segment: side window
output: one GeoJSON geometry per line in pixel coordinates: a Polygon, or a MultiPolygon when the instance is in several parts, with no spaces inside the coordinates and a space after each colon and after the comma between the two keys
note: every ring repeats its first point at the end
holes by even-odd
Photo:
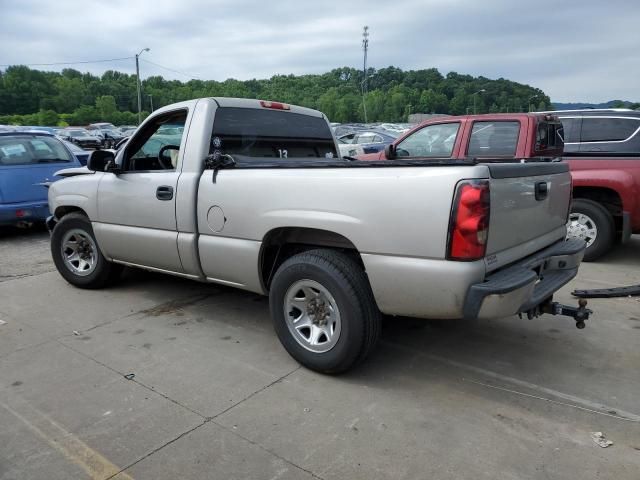
{"type": "Polygon", "coordinates": [[[580,133],[582,118],[560,118],[563,126],[563,139],[564,143],[576,143],[580,142],[580,133]]]}
{"type": "Polygon", "coordinates": [[[354,141],[356,134],[354,133],[350,133],[352,134],[345,135],[339,138],[342,143],[348,144],[352,144],[354,141]]]}
{"type": "Polygon", "coordinates": [[[514,156],[516,152],[520,128],[520,122],[514,121],[495,121],[491,122],[474,122],[469,143],[467,154],[470,156],[514,156]]]}
{"type": "Polygon", "coordinates": [[[363,144],[374,143],[375,135],[371,133],[364,133],[357,136],[355,141],[353,142],[359,144],[363,144]]]}
{"type": "Polygon", "coordinates": [[[176,169],[187,115],[187,111],[180,111],[158,116],[132,139],[127,146],[123,168],[126,171],[146,171],[153,170],[170,171],[176,169]]]}
{"type": "Polygon", "coordinates": [[[635,119],[596,117],[584,117],[582,122],[581,142],[588,142],[622,141],[628,139],[640,126],[640,120],[635,119]]]}
{"type": "Polygon", "coordinates": [[[460,123],[455,123],[439,124],[427,126],[417,131],[405,139],[396,146],[396,152],[399,157],[447,157],[451,156],[455,142],[459,129],[460,123]]]}

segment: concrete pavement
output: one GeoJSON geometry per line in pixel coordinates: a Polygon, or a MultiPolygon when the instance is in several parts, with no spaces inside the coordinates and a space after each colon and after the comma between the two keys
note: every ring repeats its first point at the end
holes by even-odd
{"type": "MultiPolygon", "coordinates": [[[[595,315],[585,330],[578,331],[570,319],[546,317],[530,321],[513,318],[477,323],[386,318],[381,343],[367,363],[340,378],[319,375],[300,367],[284,352],[271,328],[266,299],[249,293],[138,271],[129,271],[120,285],[103,291],[81,291],[66,284],[51,265],[45,232],[0,233],[0,321],[0,384],[0,479],[99,479],[306,478],[339,479],[405,478],[638,479],[640,470],[640,302],[638,298],[591,300],[595,315]],[[599,430],[615,443],[606,450],[597,446],[590,436],[599,430]]],[[[600,261],[583,265],[579,278],[561,292],[560,299],[574,304],[569,290],[640,283],[640,237],[600,261]]]]}

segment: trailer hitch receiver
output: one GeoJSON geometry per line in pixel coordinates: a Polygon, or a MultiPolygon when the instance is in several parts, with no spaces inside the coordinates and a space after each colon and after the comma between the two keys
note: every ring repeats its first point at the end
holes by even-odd
{"type": "Polygon", "coordinates": [[[586,327],[585,322],[593,312],[592,310],[586,308],[587,304],[587,300],[582,298],[578,302],[578,307],[574,307],[561,304],[557,302],[548,302],[541,306],[541,313],[546,313],[554,315],[559,315],[568,316],[574,318],[578,329],[582,329],[586,327]]]}

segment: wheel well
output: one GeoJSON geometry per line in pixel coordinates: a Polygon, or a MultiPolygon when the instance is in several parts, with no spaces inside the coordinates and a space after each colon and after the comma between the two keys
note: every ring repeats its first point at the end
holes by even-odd
{"type": "Polygon", "coordinates": [[[285,260],[298,253],[318,248],[329,248],[342,251],[350,255],[364,268],[363,262],[357,249],[353,243],[345,237],[334,232],[320,229],[297,227],[285,227],[272,230],[263,239],[260,257],[260,277],[264,290],[268,291],[273,276],[278,268],[285,260]]]}
{"type": "Polygon", "coordinates": [[[576,199],[580,198],[594,201],[600,204],[613,216],[617,230],[622,230],[622,217],[623,207],[620,195],[614,190],[603,187],[574,187],[573,192],[573,198],[576,199]]]}
{"type": "Polygon", "coordinates": [[[57,208],[56,209],[54,213],[54,214],[57,219],[60,219],[64,216],[70,213],[75,212],[81,213],[86,216],[86,212],[80,208],[79,207],[71,206],[61,206],[57,208]]]}

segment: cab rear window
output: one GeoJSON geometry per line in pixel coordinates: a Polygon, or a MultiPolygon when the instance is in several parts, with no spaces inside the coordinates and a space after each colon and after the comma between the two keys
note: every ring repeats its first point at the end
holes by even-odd
{"type": "Polygon", "coordinates": [[[288,111],[224,107],[216,111],[210,147],[210,153],[217,155],[225,154],[264,158],[299,158],[303,157],[320,158],[338,158],[333,137],[325,118],[293,113],[288,111]]]}
{"type": "Polygon", "coordinates": [[[535,151],[554,150],[563,148],[564,144],[564,129],[562,123],[558,122],[539,122],[536,133],[536,142],[535,151]]]}

